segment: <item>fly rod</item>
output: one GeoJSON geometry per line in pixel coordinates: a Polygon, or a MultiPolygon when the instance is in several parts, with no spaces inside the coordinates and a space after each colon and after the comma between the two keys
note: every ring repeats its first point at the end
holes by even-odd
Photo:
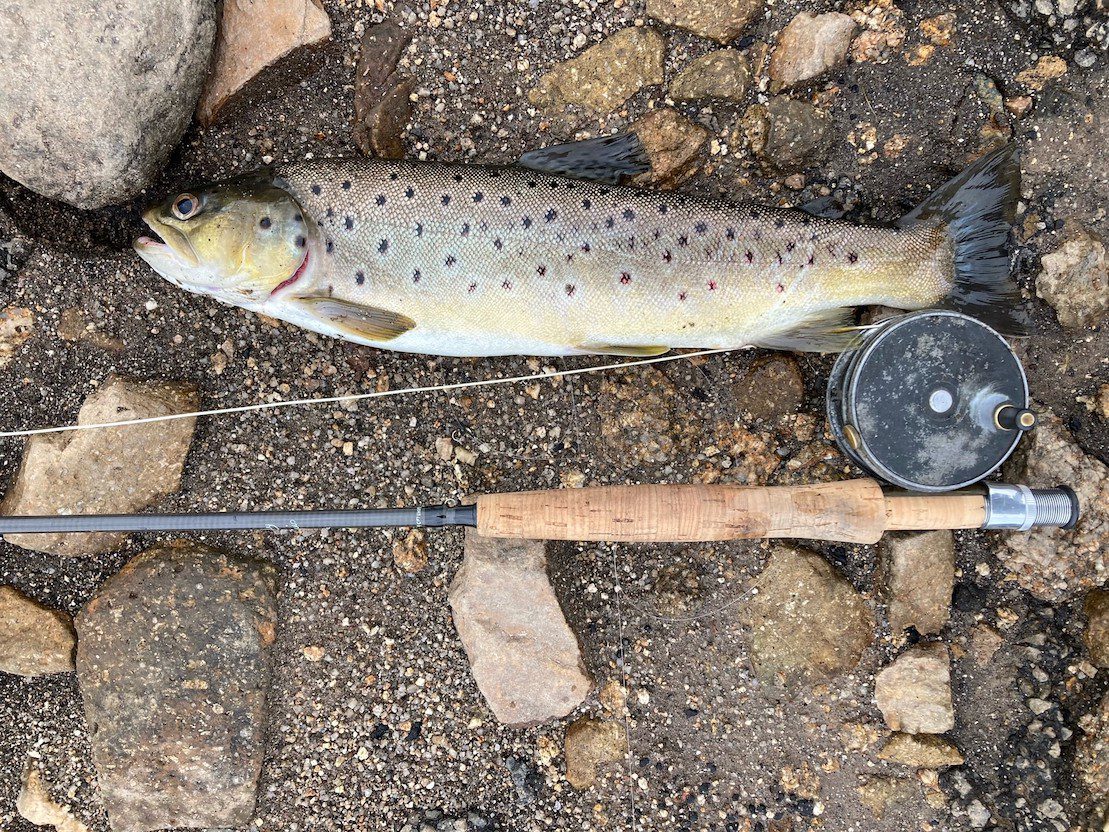
{"type": "Polygon", "coordinates": [[[886,531],[948,529],[997,529],[1026,530],[1034,526],[1073,527],[1080,510],[1075,492],[1066,486],[1044,489],[990,483],[976,488],[937,495],[886,490],[874,479],[859,479],[812,485],[752,487],[720,485],[640,485],[531,491],[483,495],[469,505],[357,510],[280,511],[173,514],[17,516],[0,517],[0,534],[99,532],[185,531],[269,529],[472,526],[484,537],[623,542],[687,542],[766,538],[800,538],[857,543],[876,543],[886,531]]]}

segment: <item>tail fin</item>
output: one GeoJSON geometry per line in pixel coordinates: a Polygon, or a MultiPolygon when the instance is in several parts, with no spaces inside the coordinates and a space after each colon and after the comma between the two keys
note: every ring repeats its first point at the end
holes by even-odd
{"type": "Polygon", "coordinates": [[[905,228],[919,225],[944,226],[954,245],[954,284],[949,294],[939,305],[976,317],[1004,334],[1021,335],[1028,333],[1027,317],[1021,306],[1019,290],[1010,275],[1009,235],[1014,221],[1019,194],[1020,174],[1015,145],[1010,144],[985,156],[939,188],[920,204],[897,222],[898,227],[905,228]]]}

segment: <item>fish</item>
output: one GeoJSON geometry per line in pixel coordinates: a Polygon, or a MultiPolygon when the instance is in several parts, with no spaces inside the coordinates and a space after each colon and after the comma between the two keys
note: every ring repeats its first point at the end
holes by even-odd
{"type": "Polygon", "coordinates": [[[518,164],[501,166],[343,158],[293,162],[173,195],[144,212],[152,234],[138,237],[133,248],[153,270],[176,286],[324,334],[379,348],[444,356],[579,355],[655,356],[677,348],[709,349],[750,347],[823,352],[841,351],[857,339],[856,309],[877,304],[902,310],[949,308],[972,314],[1007,335],[1026,332],[1018,290],[1010,275],[1009,239],[1019,193],[1020,167],[1012,144],[980,158],[890,226],[860,225],[794,210],[630,187],[617,183],[642,167],[643,148],[633,133],[530,152],[518,164]]]}

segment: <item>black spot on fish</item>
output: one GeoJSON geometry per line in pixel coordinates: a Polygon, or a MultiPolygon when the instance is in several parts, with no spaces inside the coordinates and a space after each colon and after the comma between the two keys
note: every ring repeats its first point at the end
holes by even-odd
{"type": "Polygon", "coordinates": [[[468,293],[472,293],[476,290],[477,286],[477,282],[471,282],[468,287],[468,293]]]}
{"type": "Polygon", "coordinates": [[[587,199],[583,199],[581,205],[584,210],[588,210],[592,207],[592,203],[590,199],[586,198],[587,199]]]}
{"type": "Polygon", "coordinates": [[[495,249],[499,251],[503,249],[503,242],[500,238],[496,238],[493,243],[495,249]]]}
{"type": "Polygon", "coordinates": [[[328,206],[325,213],[326,217],[331,218],[334,216],[334,212],[333,208],[329,207],[328,206]]]}
{"type": "Polygon", "coordinates": [[[271,227],[272,223],[271,219],[268,217],[264,217],[260,220],[259,224],[262,229],[268,229],[271,227]]]}
{"type": "Polygon", "coordinates": [[[615,224],[615,217],[610,216],[606,219],[605,224],[606,228],[612,229],[615,224]]]}
{"type": "Polygon", "coordinates": [[[580,247],[582,252],[587,253],[591,252],[591,247],[589,243],[585,242],[580,247]]]}
{"type": "Polygon", "coordinates": [[[417,223],[414,229],[417,237],[422,237],[424,229],[423,223],[417,223]]]}
{"type": "Polygon", "coordinates": [[[295,239],[296,246],[302,248],[306,246],[306,237],[298,235],[295,239]]]}
{"type": "Polygon", "coordinates": [[[527,182],[527,187],[531,188],[535,188],[537,185],[536,181],[532,180],[527,182]]]}
{"type": "Polygon", "coordinates": [[[806,215],[802,217],[801,221],[804,226],[807,226],[811,225],[812,220],[810,216],[806,215]]]}
{"type": "Polygon", "coordinates": [[[681,291],[678,295],[678,300],[684,302],[687,298],[687,292],[685,291],[681,291]]]}
{"type": "Polygon", "coordinates": [[[413,278],[412,276],[413,283],[418,283],[422,276],[421,269],[415,269],[413,273],[413,278]]]}
{"type": "Polygon", "coordinates": [[[294,215],[294,221],[298,223],[302,223],[303,221],[303,216],[299,213],[298,213],[294,215]]]}
{"type": "Polygon", "coordinates": [[[557,189],[559,185],[560,184],[556,181],[552,180],[549,184],[552,189],[557,189]]]}
{"type": "Polygon", "coordinates": [[[452,197],[448,194],[443,194],[441,198],[441,203],[445,206],[449,205],[452,197]]]}
{"type": "Polygon", "coordinates": [[[460,182],[464,179],[461,173],[456,173],[453,178],[455,182],[460,182]]]}
{"type": "Polygon", "coordinates": [[[545,217],[546,222],[552,222],[557,218],[558,214],[555,209],[551,208],[546,212],[545,217]]]}
{"type": "Polygon", "coordinates": [[[379,254],[384,254],[388,251],[389,245],[389,241],[383,237],[379,242],[378,248],[379,254]]]}
{"type": "Polygon", "coordinates": [[[707,229],[707,224],[700,222],[695,225],[695,230],[698,234],[702,234],[706,233],[707,229]]]}
{"type": "Polygon", "coordinates": [[[715,291],[718,287],[717,282],[713,280],[709,280],[707,285],[709,291],[715,291]]]}
{"type": "Polygon", "coordinates": [[[404,194],[406,198],[411,199],[414,197],[414,189],[410,186],[405,189],[404,194]]]}
{"type": "MultiPolygon", "coordinates": [[[[348,180],[344,180],[341,185],[343,190],[351,190],[351,182],[348,180]]],[[[392,174],[390,178],[396,178],[396,174],[392,174]]]]}
{"type": "Polygon", "coordinates": [[[688,239],[687,235],[681,235],[678,239],[679,246],[686,246],[688,243],[688,239]]]}
{"type": "Polygon", "coordinates": [[[522,224],[525,229],[530,227],[532,224],[532,219],[528,216],[522,217],[522,224]]]}
{"type": "Polygon", "coordinates": [[[753,252],[751,250],[747,250],[745,254],[746,259],[749,264],[753,262],[754,256],[753,252]]]}
{"type": "Polygon", "coordinates": [[[390,173],[389,178],[392,181],[396,181],[399,177],[399,176],[398,172],[394,171],[390,173]]]}
{"type": "Polygon", "coordinates": [[[622,215],[625,220],[630,221],[634,219],[635,215],[634,211],[629,208],[625,209],[622,215]]]}
{"type": "Polygon", "coordinates": [[[598,190],[598,195],[603,196],[601,197],[606,196],[610,193],[608,189],[603,188],[598,190]]]}
{"type": "Polygon", "coordinates": [[[847,256],[850,263],[854,264],[858,261],[858,257],[857,253],[853,252],[849,252],[847,256]]]}
{"type": "Polygon", "coordinates": [[[656,228],[653,232],[653,239],[657,240],[660,239],[661,235],[661,229],[656,228]]]}
{"type": "Polygon", "coordinates": [[[487,175],[492,178],[497,178],[501,175],[501,171],[498,169],[491,169],[486,171],[487,175]]]}
{"type": "Polygon", "coordinates": [[[811,266],[812,265],[814,265],[815,259],[815,254],[811,254],[808,259],[807,263],[811,266]]]}
{"type": "Polygon", "coordinates": [[[760,211],[756,208],[750,208],[750,215],[752,219],[758,219],[760,216],[760,211]]]}
{"type": "Polygon", "coordinates": [[[332,253],[334,245],[331,239],[326,240],[325,248],[327,253],[332,253]]]}
{"type": "Polygon", "coordinates": [[[730,227],[726,229],[726,239],[733,242],[736,236],[736,233],[734,228],[730,227]]]}
{"type": "Polygon", "coordinates": [[[363,285],[365,281],[365,275],[363,271],[360,270],[356,272],[355,277],[356,283],[359,285],[363,285]]]}
{"type": "Polygon", "coordinates": [[[484,194],[481,192],[475,192],[472,198],[474,203],[478,203],[482,202],[484,198],[484,194]]]}
{"type": "Polygon", "coordinates": [[[665,214],[668,212],[669,208],[667,204],[664,203],[659,205],[659,214],[665,214]]]}
{"type": "Polygon", "coordinates": [[[778,264],[781,265],[783,261],[782,255],[780,251],[776,251],[776,255],[778,264]]]}
{"type": "Polygon", "coordinates": [[[502,288],[506,290],[510,290],[512,287],[512,283],[507,279],[502,282],[502,288]]]}
{"type": "Polygon", "coordinates": [[[450,267],[456,264],[457,261],[455,256],[453,255],[448,255],[445,259],[445,266],[450,267]]]}
{"type": "Polygon", "coordinates": [[[464,223],[461,228],[461,236],[468,236],[471,230],[471,227],[469,223],[464,223]]]}
{"type": "Polygon", "coordinates": [[[376,196],[375,201],[378,206],[382,206],[386,204],[386,198],[384,194],[380,194],[376,196]]]}
{"type": "Polygon", "coordinates": [[[567,262],[572,262],[574,254],[571,252],[566,255],[567,262]]]}
{"type": "Polygon", "coordinates": [[[672,254],[670,250],[665,250],[662,256],[663,260],[668,263],[672,261],[672,254]]]}
{"type": "Polygon", "coordinates": [[[511,205],[512,201],[509,196],[505,195],[500,198],[500,203],[502,206],[507,207],[511,205]]]}
{"type": "Polygon", "coordinates": [[[547,270],[545,265],[539,265],[537,268],[537,272],[540,276],[544,276],[547,270]]]}
{"type": "Polygon", "coordinates": [[[350,216],[346,216],[344,222],[345,227],[348,231],[353,229],[354,225],[354,219],[350,216]]]}
{"type": "Polygon", "coordinates": [[[776,218],[774,222],[775,228],[780,229],[784,227],[785,223],[784,219],[780,218],[776,218]]]}
{"type": "Polygon", "coordinates": [[[565,292],[568,297],[572,297],[576,291],[576,286],[572,284],[566,284],[564,288],[565,292]]]}
{"type": "Polygon", "coordinates": [[[321,191],[321,187],[317,184],[313,184],[311,187],[311,192],[315,195],[320,195],[321,191]]]}

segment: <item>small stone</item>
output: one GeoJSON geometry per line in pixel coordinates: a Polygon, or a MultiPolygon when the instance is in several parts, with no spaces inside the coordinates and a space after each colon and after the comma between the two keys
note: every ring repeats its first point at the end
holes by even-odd
{"type": "Polygon", "coordinates": [[[919,783],[913,780],[882,776],[876,776],[870,778],[857,789],[861,803],[871,811],[875,818],[882,819],[890,809],[909,802],[920,795],[921,791],[919,783]]]}
{"type": "Polygon", "coordinates": [[[936,634],[947,624],[954,585],[954,537],[950,530],[937,530],[919,534],[903,535],[887,534],[880,543],[881,569],[879,581],[883,583],[889,606],[889,620],[891,631],[898,633],[913,625],[920,634],[936,634]]]}
{"type": "Polygon", "coordinates": [[[668,25],[676,26],[721,43],[727,43],[737,37],[752,19],[763,10],[765,0],[720,0],[710,3],[699,0],[647,0],[647,15],[668,25]]]}
{"type": "Polygon", "coordinates": [[[0,368],[9,364],[18,353],[25,342],[29,340],[34,330],[34,314],[30,309],[14,306],[10,306],[0,310],[0,368]]]}
{"type": "Polygon", "coordinates": [[[10,215],[0,207],[0,285],[15,275],[30,256],[34,248],[34,243],[22,233],[10,215]]]}
{"type": "Polygon", "coordinates": [[[1029,96],[1016,96],[1005,100],[1004,105],[1006,110],[1013,116],[1019,119],[1026,115],[1032,107],[1033,99],[1029,96]]]}
{"type": "Polygon", "coordinates": [[[893,0],[871,0],[866,5],[856,8],[850,15],[864,30],[852,42],[850,52],[853,61],[857,63],[874,62],[879,64],[888,62],[905,40],[906,32],[901,25],[902,11],[893,0]]]}
{"type": "Polygon", "coordinates": [[[642,27],[630,27],[621,30],[588,49],[579,56],[561,63],[541,77],[528,96],[530,102],[548,112],[560,113],[579,106],[595,114],[610,113],[643,87],[664,83],[663,66],[666,47],[665,38],[654,29],[642,27]]]}
{"type": "Polygon", "coordinates": [[[209,66],[216,30],[214,0],[66,0],[26,0],[0,7],[0,31],[8,33],[0,42],[0,170],[40,194],[88,209],[128,200],[152,183],[188,125],[209,66]]]}
{"type": "Polygon", "coordinates": [[[410,574],[414,574],[423,570],[428,565],[428,544],[426,532],[421,529],[413,528],[404,537],[395,540],[392,550],[395,566],[410,574]]]}
{"type": "Polygon", "coordinates": [[[1101,589],[1094,589],[1087,594],[1084,604],[1084,611],[1087,618],[1087,624],[1083,637],[1092,663],[1101,668],[1109,668],[1109,591],[1101,589]]]}
{"type": "Polygon", "coordinates": [[[487,538],[466,530],[463,562],[451,584],[448,596],[456,628],[470,662],[475,682],[497,719],[508,726],[534,725],[569,714],[590,692],[593,684],[584,666],[577,638],[567,623],[547,574],[543,542],[487,538]]]}
{"type": "Polygon", "coordinates": [[[212,66],[197,106],[197,119],[204,126],[210,125],[232,110],[289,87],[317,66],[316,55],[304,48],[320,45],[330,39],[331,21],[318,0],[267,0],[263,4],[250,0],[224,0],[212,66]]]}
{"type": "Polygon", "coordinates": [[[639,137],[645,148],[651,163],[651,170],[634,178],[631,183],[637,186],[652,186],[667,190],[672,189],[695,173],[700,165],[700,153],[711,134],[704,127],[691,121],[672,108],[658,108],[630,125],[629,129],[639,137]]]}
{"type": "Polygon", "coordinates": [[[922,20],[919,25],[921,32],[933,45],[942,47],[950,45],[955,33],[956,14],[951,12],[947,12],[922,20]]]}
{"type": "Polygon", "coordinates": [[[786,87],[814,78],[843,63],[857,26],[854,20],[846,14],[835,12],[816,15],[806,10],[797,14],[782,31],[771,57],[768,70],[771,79],[786,87]]]}
{"type": "Polygon", "coordinates": [[[1062,77],[1067,71],[1067,65],[1065,60],[1057,56],[1048,55],[1040,57],[1036,64],[1017,74],[1016,81],[1027,86],[1033,90],[1040,91],[1051,81],[1062,77]]]}
{"type": "Polygon", "coordinates": [[[941,734],[954,727],[954,715],[951,698],[950,677],[950,661],[947,647],[941,643],[917,644],[902,654],[889,666],[878,673],[875,682],[875,700],[888,726],[894,730],[912,734],[941,734]]]}
{"type": "Polygon", "coordinates": [[[830,119],[807,102],[777,96],[772,98],[765,104],[754,105],[745,112],[741,127],[751,149],[765,164],[783,170],[802,168],[819,163],[827,149],[830,119]]]}
{"type": "Polygon", "coordinates": [[[970,802],[967,807],[967,813],[970,824],[973,828],[978,829],[984,828],[989,822],[990,818],[990,812],[979,800],[975,799],[970,802]]]}
{"type": "Polygon", "coordinates": [[[758,592],[743,610],[744,622],[751,630],[751,659],[757,677],[765,683],[783,683],[792,686],[819,681],[854,668],[873,639],[873,617],[862,596],[818,554],[794,547],[779,546],[772,553],[767,566],[756,581],[758,592]]]}
{"type": "Polygon", "coordinates": [[[302,654],[305,659],[310,662],[315,663],[322,661],[326,655],[326,651],[322,646],[316,645],[308,645],[302,648],[302,654]]]}
{"type": "Polygon", "coordinates": [[[983,667],[989,664],[1004,642],[1004,638],[994,629],[986,625],[977,625],[971,630],[970,653],[976,664],[983,667]]]}
{"type": "Polygon", "coordinates": [[[1060,324],[1068,329],[1080,329],[1097,326],[1104,320],[1109,307],[1109,260],[1104,239],[1082,227],[1070,226],[1068,238],[1057,250],[1041,258],[1042,269],[1036,280],[1036,294],[1054,307],[1060,324]]]}
{"type": "Polygon", "coordinates": [[[799,365],[794,356],[775,354],[758,360],[744,374],[735,387],[736,405],[738,410],[756,420],[773,421],[797,412],[800,408],[804,397],[804,384],[799,365]]]}
{"type": "Polygon", "coordinates": [[[590,787],[596,782],[598,766],[622,761],[628,750],[626,727],[620,722],[581,717],[568,727],[565,738],[566,777],[571,786],[580,790],[590,787]]]}
{"type": "Polygon", "coordinates": [[[28,677],[73,671],[75,638],[72,623],[68,615],[43,607],[19,593],[14,587],[0,587],[0,671],[28,677]]]}
{"type": "Polygon", "coordinates": [[[1003,470],[1004,481],[1026,484],[1032,487],[1051,487],[1061,483],[1069,485],[1077,493],[1082,513],[1074,529],[1035,528],[1027,532],[1011,532],[1002,537],[998,556],[1019,584],[1043,600],[1055,603],[1109,581],[1109,466],[1080,449],[1060,419],[1046,407],[1034,406],[1039,416],[1037,427],[1025,436],[1003,470]]]}
{"type": "Polygon", "coordinates": [[[251,822],[261,765],[276,618],[272,568],[259,562],[229,555],[181,540],[142,552],[104,583],[77,619],[78,643],[76,666],[99,786],[113,832],[143,832],[171,827],[243,827],[251,822]]]}
{"type": "Polygon", "coordinates": [[[56,802],[50,795],[50,787],[38,770],[29,763],[24,772],[21,788],[16,801],[16,810],[24,819],[37,826],[53,826],[56,832],[87,832],[87,826],[76,818],[70,809],[56,802]]]}
{"type": "MultiPolygon", "coordinates": [[[[190,417],[168,421],[31,437],[25,446],[22,462],[0,508],[1,515],[105,514],[134,513],[177,490],[196,420],[190,417]]],[[[88,397],[78,413],[78,424],[113,422],[193,411],[199,402],[192,385],[136,381],[112,376],[88,397]]],[[[110,551],[121,546],[128,536],[117,533],[84,534],[8,534],[5,539],[16,546],[59,555],[87,555],[110,551]]]]}
{"type": "Polygon", "coordinates": [[[741,52],[731,49],[723,49],[708,53],[693,61],[683,69],[670,85],[669,91],[670,97],[677,101],[686,101],[710,98],[733,100],[742,100],[746,94],[750,81],[750,72],[747,61],[741,52]]]}
{"type": "Polygon", "coordinates": [[[450,437],[438,437],[435,443],[436,453],[440,460],[445,461],[450,461],[454,454],[454,443],[450,437]]]}
{"type": "Polygon", "coordinates": [[[362,42],[360,59],[356,68],[354,100],[355,115],[354,142],[364,154],[378,158],[399,159],[404,157],[403,135],[411,119],[413,106],[410,97],[417,87],[415,79],[396,70],[401,55],[411,40],[411,32],[390,21],[368,27],[362,42]]]}
{"type": "Polygon", "coordinates": [[[962,765],[965,759],[955,745],[945,738],[927,734],[915,735],[903,733],[895,733],[886,743],[878,753],[879,758],[890,762],[917,768],[936,769],[962,765]]]}

